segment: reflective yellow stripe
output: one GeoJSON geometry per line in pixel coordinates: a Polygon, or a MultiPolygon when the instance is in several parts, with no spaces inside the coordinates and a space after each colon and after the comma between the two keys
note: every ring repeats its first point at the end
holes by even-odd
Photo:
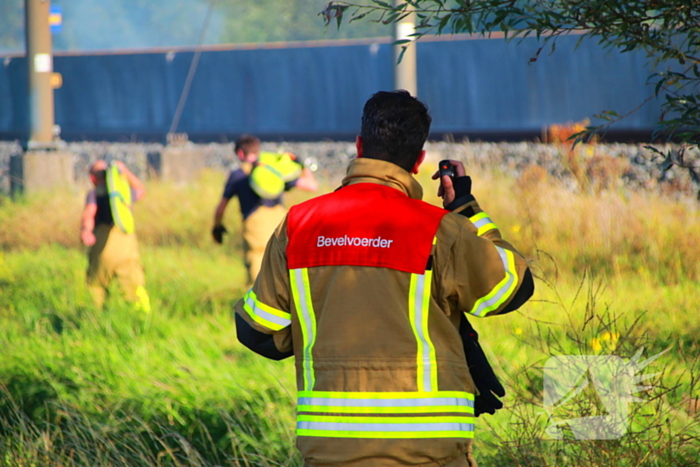
{"type": "Polygon", "coordinates": [[[354,416],[332,415],[298,415],[297,421],[309,421],[339,423],[360,423],[369,425],[378,424],[415,424],[438,423],[472,423],[473,417],[469,416],[402,416],[390,417],[354,416]]]}
{"type": "Polygon", "coordinates": [[[297,410],[301,412],[335,413],[338,414],[389,414],[442,413],[451,412],[469,414],[473,414],[473,407],[465,406],[461,406],[457,407],[448,405],[420,406],[398,407],[389,406],[381,407],[350,407],[338,405],[321,406],[311,405],[298,405],[297,410]]]}
{"type": "Polygon", "coordinates": [[[255,322],[273,331],[277,331],[283,329],[291,324],[291,314],[274,308],[259,301],[251,288],[244,297],[244,309],[255,322]]]}
{"type": "Polygon", "coordinates": [[[342,392],[300,391],[298,401],[297,436],[306,436],[346,438],[383,439],[473,438],[473,415],[474,395],[463,391],[403,392],[342,392]]]}
{"type": "Polygon", "coordinates": [[[304,390],[309,390],[313,389],[315,382],[315,378],[313,366],[313,347],[315,343],[316,335],[316,323],[309,285],[308,272],[308,268],[289,270],[291,287],[297,315],[302,332],[303,339],[302,348],[302,359],[304,390]]]}
{"type": "MultiPolygon", "coordinates": [[[[381,439],[434,439],[459,438],[470,439],[474,437],[473,430],[473,424],[467,425],[462,424],[463,430],[441,431],[403,431],[387,432],[385,428],[381,428],[381,431],[361,431],[339,430],[330,430],[325,426],[321,429],[298,427],[296,431],[298,436],[328,437],[337,438],[381,439]]],[[[319,425],[309,425],[314,427],[319,425]]]]}
{"type": "Polygon", "coordinates": [[[518,278],[514,255],[511,251],[500,247],[496,247],[504,267],[505,271],[505,277],[492,289],[490,293],[476,301],[470,313],[476,316],[483,316],[488,313],[499,308],[511,295],[517,284],[518,278]]]}
{"type": "Polygon", "coordinates": [[[298,391],[297,412],[328,413],[368,414],[405,414],[454,413],[473,414],[474,396],[470,393],[458,391],[424,392],[361,392],[340,392],[298,391]]]}
{"type": "Polygon", "coordinates": [[[497,227],[484,211],[477,214],[469,218],[472,223],[478,230],[477,235],[481,236],[485,233],[489,231],[497,228],[497,227]]]}
{"type": "Polygon", "coordinates": [[[301,415],[297,419],[297,436],[307,436],[348,438],[372,438],[376,439],[417,438],[472,438],[474,428],[472,416],[415,416],[410,417],[400,416],[384,417],[301,415]]]}
{"type": "MultiPolygon", "coordinates": [[[[432,270],[428,270],[423,274],[412,274],[410,279],[409,296],[409,318],[417,344],[417,354],[416,358],[417,368],[417,387],[419,391],[429,392],[438,390],[437,375],[437,367],[435,349],[429,334],[428,323],[432,278],[432,270]]],[[[436,243],[435,237],[432,244],[436,243]]]]}
{"type": "Polygon", "coordinates": [[[395,402],[398,400],[415,399],[454,398],[459,399],[474,400],[474,395],[464,391],[441,391],[423,392],[419,391],[413,392],[352,392],[330,391],[298,391],[299,397],[310,397],[333,398],[348,400],[391,400],[395,402]]]}

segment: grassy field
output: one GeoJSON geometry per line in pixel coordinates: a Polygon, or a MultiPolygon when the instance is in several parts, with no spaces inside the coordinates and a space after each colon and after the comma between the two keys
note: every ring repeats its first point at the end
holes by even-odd
{"type": "MultiPolygon", "coordinates": [[[[94,310],[84,287],[85,253],[78,240],[79,220],[84,192],[62,192],[19,201],[0,200],[0,466],[301,466],[294,444],[294,377],[292,361],[269,362],[238,345],[230,312],[232,303],[243,294],[245,278],[238,238],[240,224],[235,201],[227,213],[228,238],[224,246],[213,245],[208,234],[225,175],[212,171],[190,186],[149,182],[147,197],[136,207],[136,219],[153,311],[149,316],[134,311],[114,293],[105,310],[94,310]]],[[[509,240],[529,257],[537,279],[536,297],[520,310],[507,316],[475,321],[484,346],[507,389],[504,411],[478,419],[476,449],[481,466],[698,466],[700,439],[699,397],[700,305],[700,212],[695,202],[624,192],[573,193],[535,168],[515,180],[496,173],[473,173],[475,195],[509,240]],[[651,387],[636,395],[643,401],[631,403],[629,432],[618,440],[578,441],[568,433],[560,441],[546,437],[547,415],[543,407],[543,365],[551,355],[613,354],[628,359],[643,347],[642,360],[666,351],[646,369],[651,387]]],[[[557,419],[602,414],[593,394],[583,394],[555,412],[557,419]]],[[[429,201],[438,202],[427,170],[419,175],[429,201]]],[[[305,195],[293,194],[287,204],[303,200],[305,195]]]]}

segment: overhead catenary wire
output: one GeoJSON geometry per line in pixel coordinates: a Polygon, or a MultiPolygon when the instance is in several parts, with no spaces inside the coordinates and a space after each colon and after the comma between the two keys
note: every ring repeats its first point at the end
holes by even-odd
{"type": "Polygon", "coordinates": [[[211,0],[205,18],[199,37],[197,45],[190,66],[186,80],[182,90],[176,110],[169,130],[169,135],[176,132],[191,86],[198,64],[201,54],[201,50],[205,35],[208,29],[211,17],[217,0],[211,0]]]}

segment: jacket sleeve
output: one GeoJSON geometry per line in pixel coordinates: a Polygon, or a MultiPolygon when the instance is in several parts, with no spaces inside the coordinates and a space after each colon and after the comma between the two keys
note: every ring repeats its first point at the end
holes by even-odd
{"type": "Polygon", "coordinates": [[[293,351],[281,352],[277,347],[273,335],[261,332],[255,329],[239,314],[235,314],[237,337],[242,344],[254,352],[264,357],[274,360],[281,360],[293,355],[293,351]]]}
{"type": "Polygon", "coordinates": [[[453,227],[454,242],[448,268],[451,272],[446,291],[459,308],[475,316],[482,317],[510,312],[522,306],[534,293],[534,282],[524,257],[509,243],[502,238],[499,230],[494,222],[481,208],[473,196],[469,195],[462,205],[454,209],[455,216],[450,216],[457,225],[453,227]]]}
{"type": "Polygon", "coordinates": [[[239,340],[247,347],[265,357],[275,359],[285,358],[292,355],[290,292],[286,258],[286,218],[268,242],[264,255],[260,271],[253,286],[243,297],[235,303],[234,308],[238,328],[237,333],[239,340]],[[270,336],[265,338],[260,334],[270,336]]]}

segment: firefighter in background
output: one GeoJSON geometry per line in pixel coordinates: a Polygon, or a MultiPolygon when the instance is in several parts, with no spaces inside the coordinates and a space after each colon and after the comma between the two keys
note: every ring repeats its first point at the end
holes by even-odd
{"type": "Polygon", "coordinates": [[[259,271],[265,247],[274,230],[288,212],[283,205],[282,196],[284,192],[294,187],[306,191],[314,192],[319,188],[312,172],[297,161],[295,157],[289,154],[277,154],[261,152],[259,139],[251,135],[243,135],[236,141],[234,150],[240,161],[240,168],[231,172],[224,188],[223,195],[215,211],[212,236],[219,245],[223,242],[223,234],[227,232],[223,224],[224,213],[231,198],[237,195],[243,220],[242,229],[244,260],[247,269],[249,286],[254,281],[259,271]]]}
{"type": "Polygon", "coordinates": [[[523,257],[501,237],[500,231],[471,195],[471,181],[460,162],[450,161],[457,174],[440,178],[444,210],[421,201],[422,187],[413,177],[425,157],[423,146],[429,132],[431,118],[425,105],[405,91],[375,93],[363,109],[361,133],[356,142],[357,158],[351,163],[340,189],[292,207],[268,244],[259,277],[244,298],[235,303],[237,335],[243,344],[267,358],[280,359],[295,355],[297,378],[297,445],[307,466],[340,465],[349,467],[396,466],[473,467],[472,441],[479,404],[475,400],[496,389],[474,381],[481,372],[474,372],[460,332],[465,312],[480,317],[506,313],[521,307],[534,292],[534,281],[523,257]]]}
{"type": "Polygon", "coordinates": [[[115,276],[125,298],[135,304],[136,308],[150,313],[150,301],[145,286],[145,278],[139,255],[137,238],[134,229],[134,222],[131,209],[133,202],[140,200],[145,194],[145,188],[142,182],[120,161],[108,164],[103,160],[98,160],[89,167],[89,176],[95,188],[88,192],[81,222],[81,239],[84,245],[89,246],[89,263],[87,273],[87,287],[96,305],[103,307],[110,283],[115,276]]]}

